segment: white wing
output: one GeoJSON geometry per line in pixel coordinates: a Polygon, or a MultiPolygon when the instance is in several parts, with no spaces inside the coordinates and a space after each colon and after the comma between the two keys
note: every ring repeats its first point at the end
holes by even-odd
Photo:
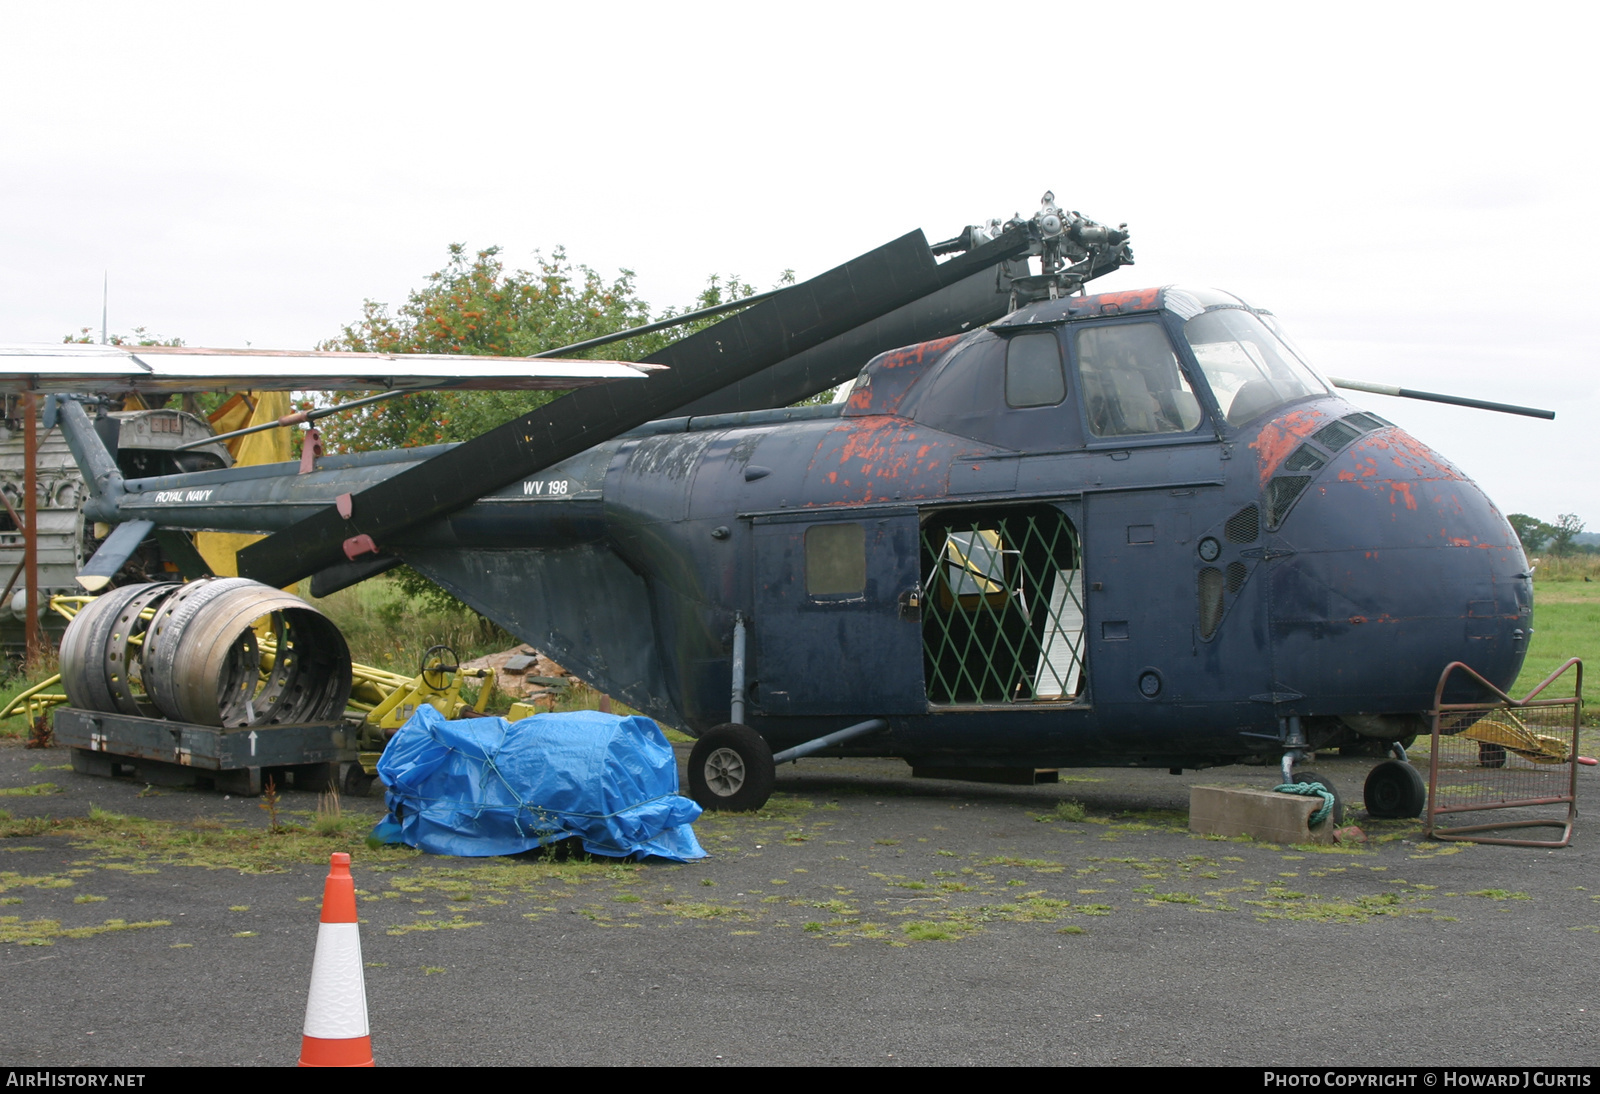
{"type": "Polygon", "coordinates": [[[401,387],[464,389],[566,389],[617,380],[639,380],[660,366],[608,360],[451,355],[216,349],[64,343],[60,344],[0,344],[0,392],[164,392],[204,390],[377,390],[401,387]]]}

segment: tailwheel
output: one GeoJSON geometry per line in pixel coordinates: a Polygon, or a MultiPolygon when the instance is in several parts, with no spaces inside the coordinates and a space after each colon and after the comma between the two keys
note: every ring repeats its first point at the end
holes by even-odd
{"type": "Polygon", "coordinates": [[[1367,777],[1364,787],[1364,800],[1368,814],[1373,817],[1386,819],[1418,817],[1426,804],[1426,787],[1420,774],[1411,764],[1392,759],[1376,765],[1367,777]]]}
{"type": "Polygon", "coordinates": [[[1321,783],[1334,797],[1332,812],[1330,819],[1335,826],[1343,825],[1344,819],[1344,803],[1338,790],[1331,780],[1314,772],[1297,770],[1294,774],[1295,781],[1301,783],[1321,783]]]}
{"type": "Polygon", "coordinates": [[[704,808],[710,810],[745,811],[760,809],[767,801],[775,783],[775,767],[770,749],[763,738],[747,726],[730,723],[715,727],[699,739],[691,753],[688,770],[690,797],[704,808]]]}

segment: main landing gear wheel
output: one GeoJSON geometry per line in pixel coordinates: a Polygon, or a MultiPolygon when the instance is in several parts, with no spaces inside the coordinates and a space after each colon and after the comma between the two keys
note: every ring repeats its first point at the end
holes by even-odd
{"type": "Polygon", "coordinates": [[[729,723],[715,727],[698,740],[691,753],[688,770],[690,797],[707,810],[748,811],[761,808],[769,798],[775,782],[775,767],[770,749],[762,737],[747,726],[729,723]]]}
{"type": "Polygon", "coordinates": [[[1389,760],[1375,766],[1364,783],[1364,800],[1369,816],[1382,819],[1413,818],[1420,815],[1426,803],[1426,787],[1420,774],[1412,765],[1395,760],[1389,760]]]}
{"type": "Polygon", "coordinates": [[[1334,798],[1331,820],[1335,826],[1342,825],[1344,821],[1344,804],[1341,796],[1332,781],[1314,772],[1296,770],[1294,773],[1295,781],[1301,783],[1320,783],[1332,793],[1334,798]]]}

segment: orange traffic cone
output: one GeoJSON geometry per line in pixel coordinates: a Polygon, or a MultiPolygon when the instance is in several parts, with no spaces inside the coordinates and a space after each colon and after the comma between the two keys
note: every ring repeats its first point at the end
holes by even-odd
{"type": "Polygon", "coordinates": [[[333,853],[326,883],[305,1019],[300,1066],[375,1066],[371,1047],[353,879],[349,870],[350,856],[346,853],[333,853]]]}

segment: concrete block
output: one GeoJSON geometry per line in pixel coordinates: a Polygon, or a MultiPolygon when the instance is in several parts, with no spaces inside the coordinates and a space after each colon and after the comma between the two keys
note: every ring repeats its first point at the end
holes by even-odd
{"type": "Polygon", "coordinates": [[[1322,798],[1278,793],[1247,788],[1212,786],[1193,786],[1191,790],[1190,813],[1190,830],[1198,834],[1234,837],[1245,836],[1261,841],[1284,844],[1315,843],[1334,843],[1331,819],[1313,829],[1309,827],[1309,818],[1322,804],[1322,798]]]}

